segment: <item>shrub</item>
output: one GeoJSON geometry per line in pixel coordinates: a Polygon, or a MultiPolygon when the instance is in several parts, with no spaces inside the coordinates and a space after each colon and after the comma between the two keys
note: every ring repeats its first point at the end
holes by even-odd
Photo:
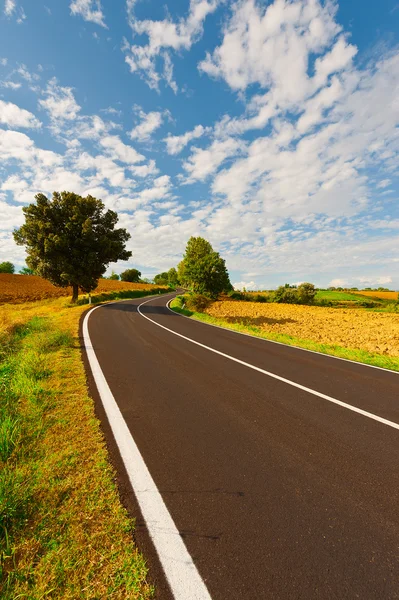
{"type": "Polygon", "coordinates": [[[202,294],[192,294],[186,297],[186,305],[189,310],[195,312],[204,312],[205,309],[209,307],[212,302],[210,298],[202,294]]]}
{"type": "Polygon", "coordinates": [[[277,303],[289,303],[294,304],[299,303],[298,293],[297,289],[285,287],[286,286],[280,286],[272,295],[272,300],[277,303]]]}

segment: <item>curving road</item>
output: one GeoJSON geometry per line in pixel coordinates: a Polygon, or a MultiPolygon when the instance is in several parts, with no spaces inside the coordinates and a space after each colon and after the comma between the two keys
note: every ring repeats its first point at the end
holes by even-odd
{"type": "MultiPolygon", "coordinates": [[[[174,561],[198,573],[201,591],[171,592],[158,558],[148,532],[152,524],[139,517],[136,535],[141,548],[148,558],[159,598],[230,600],[399,599],[399,378],[397,374],[245,336],[186,319],[171,312],[166,306],[170,296],[108,304],[90,313],[86,346],[94,350],[106,382],[178,532],[167,547],[168,560],[173,561],[174,539],[182,539],[195,568],[184,558],[174,561]]],[[[142,489],[133,494],[123,462],[91,375],[90,385],[118,474],[123,499],[133,513],[140,514],[142,489]]]]}

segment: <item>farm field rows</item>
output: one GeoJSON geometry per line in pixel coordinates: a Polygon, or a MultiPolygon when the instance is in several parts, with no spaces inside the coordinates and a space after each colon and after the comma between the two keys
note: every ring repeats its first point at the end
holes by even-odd
{"type": "MultiPolygon", "coordinates": [[[[72,295],[72,287],[60,288],[53,285],[45,279],[37,276],[0,274],[0,303],[21,303],[60,297],[67,297],[72,295]]],[[[98,286],[93,292],[93,294],[103,293],[116,291],[135,290],[149,290],[154,287],[150,284],[133,283],[103,279],[100,279],[98,286]]]]}
{"type": "Polygon", "coordinates": [[[371,312],[356,308],[340,309],[325,307],[269,303],[265,304],[252,302],[228,301],[219,301],[212,304],[205,312],[209,315],[233,323],[242,323],[248,326],[258,327],[263,331],[287,335],[324,344],[330,344],[395,357],[399,357],[399,315],[394,313],[371,312]]]}

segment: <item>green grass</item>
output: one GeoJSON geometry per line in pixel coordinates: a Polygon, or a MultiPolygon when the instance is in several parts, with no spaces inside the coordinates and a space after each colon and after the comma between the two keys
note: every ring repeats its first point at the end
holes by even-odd
{"type": "Polygon", "coordinates": [[[245,323],[232,323],[220,318],[213,317],[205,313],[192,312],[184,308],[184,296],[178,296],[171,302],[170,307],[176,312],[202,322],[223,327],[235,331],[252,335],[260,338],[306,349],[329,355],[347,359],[352,361],[376,366],[395,371],[399,371],[399,358],[387,356],[356,349],[346,348],[341,346],[329,344],[324,344],[284,334],[279,334],[271,332],[266,332],[261,328],[245,323]]]}
{"type": "Polygon", "coordinates": [[[77,336],[77,325],[82,308],[59,309],[60,303],[55,300],[52,314],[45,304],[46,316],[35,316],[24,323],[13,324],[0,332],[0,521],[0,596],[3,600],[51,598],[73,600],[77,598],[148,599],[153,596],[153,588],[146,582],[147,568],[133,541],[134,524],[121,505],[115,482],[115,474],[108,461],[107,453],[91,399],[87,395],[85,375],[77,336]]]}
{"type": "Polygon", "coordinates": [[[319,290],[316,295],[316,300],[344,301],[353,301],[359,303],[367,299],[368,298],[346,292],[336,291],[323,290],[319,290]]]}

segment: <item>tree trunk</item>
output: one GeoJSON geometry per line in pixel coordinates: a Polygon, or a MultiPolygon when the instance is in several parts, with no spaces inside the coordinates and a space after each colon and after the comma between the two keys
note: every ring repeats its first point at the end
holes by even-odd
{"type": "Polygon", "coordinates": [[[71,301],[72,303],[76,303],[78,299],[78,286],[77,284],[73,284],[72,286],[73,290],[73,293],[71,301]]]}

